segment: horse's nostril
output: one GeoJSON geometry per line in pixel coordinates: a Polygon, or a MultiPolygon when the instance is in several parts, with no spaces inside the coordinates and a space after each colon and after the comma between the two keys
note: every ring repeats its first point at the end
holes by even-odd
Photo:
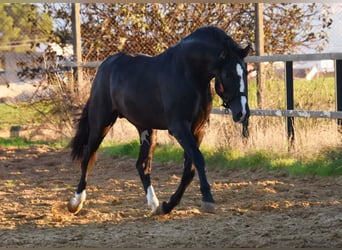
{"type": "Polygon", "coordinates": [[[243,112],[239,112],[234,114],[233,113],[233,118],[234,122],[242,122],[243,118],[244,120],[244,116],[243,112]]]}

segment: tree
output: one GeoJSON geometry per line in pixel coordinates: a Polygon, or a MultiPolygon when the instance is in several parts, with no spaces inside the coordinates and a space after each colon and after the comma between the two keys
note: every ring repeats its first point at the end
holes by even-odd
{"type": "Polygon", "coordinates": [[[15,38],[19,36],[19,31],[21,30],[17,27],[14,27],[13,20],[14,19],[10,16],[8,14],[5,9],[5,5],[0,3],[0,45],[3,49],[7,49],[7,47],[3,47],[8,45],[10,41],[14,40],[15,38]]]}
{"type": "Polygon", "coordinates": [[[329,6],[322,3],[300,4],[286,4],[265,4],[264,13],[265,53],[272,54],[285,54],[295,52],[304,47],[314,49],[320,52],[324,47],[324,45],[328,42],[327,31],[333,20],[329,18],[330,12],[329,6]]]}
{"type": "MultiPolygon", "coordinates": [[[[214,25],[222,28],[238,42],[249,43],[253,44],[255,40],[254,34],[255,18],[255,5],[251,3],[229,3],[225,4],[211,3],[121,3],[107,4],[90,3],[81,5],[83,56],[83,61],[93,61],[102,60],[106,57],[121,50],[129,52],[141,52],[154,55],[173,45],[196,28],[205,25],[214,25]]],[[[306,47],[321,50],[328,39],[326,32],[332,22],[329,16],[329,6],[322,3],[300,4],[280,3],[265,4],[264,14],[265,54],[284,54],[296,52],[300,47],[306,47]]],[[[55,32],[59,38],[63,30],[67,31],[64,36],[70,35],[70,4],[48,4],[53,18],[64,20],[64,26],[59,26],[59,30],[55,32]]]]}
{"type": "MultiPolygon", "coordinates": [[[[109,4],[89,3],[81,5],[81,17],[82,21],[81,28],[83,61],[100,61],[113,54],[122,51],[155,55],[174,45],[198,27],[206,25],[214,25],[223,29],[239,43],[254,43],[255,11],[253,3],[229,3],[225,4],[207,3],[121,3],[109,4]]],[[[328,18],[329,8],[322,4],[265,4],[265,52],[269,54],[281,54],[293,52],[300,46],[316,47],[327,40],[326,31],[332,20],[328,18]],[[327,12],[318,12],[322,9],[327,12]]],[[[73,111],[77,106],[81,107],[84,102],[78,88],[74,88],[72,79],[60,77],[60,70],[59,65],[50,64],[51,67],[41,67],[41,62],[45,59],[55,63],[56,54],[50,49],[45,54],[43,59],[36,61],[35,67],[23,65],[31,78],[31,73],[48,75],[47,82],[42,85],[41,90],[49,88],[53,90],[49,92],[48,101],[53,100],[54,105],[53,114],[62,113],[65,121],[62,125],[71,121],[73,111]]],[[[72,41],[71,24],[71,3],[45,3],[44,12],[54,20],[54,30],[50,33],[49,41],[57,43],[63,47],[72,41]]],[[[30,32],[21,34],[30,36],[30,32]]]]}
{"type": "Polygon", "coordinates": [[[35,44],[41,41],[46,41],[53,29],[53,21],[49,14],[45,12],[40,12],[37,5],[31,4],[12,3],[10,4],[0,4],[0,28],[1,32],[0,37],[0,45],[3,50],[27,51],[33,48],[35,44]]]}
{"type": "MultiPolygon", "coordinates": [[[[84,51],[84,60],[100,60],[120,50],[125,50],[129,52],[142,52],[150,54],[156,54],[173,45],[185,36],[200,26],[207,25],[215,25],[221,27],[237,41],[254,44],[255,13],[254,4],[243,4],[187,3],[177,4],[173,3],[157,4],[134,4],[84,4],[82,8],[83,23],[82,28],[82,35],[84,51]]],[[[290,4],[265,4],[265,21],[264,25],[265,33],[265,54],[280,54],[293,53],[301,47],[306,47],[321,50],[328,38],[326,32],[332,21],[329,17],[329,6],[322,4],[290,4]]]]}

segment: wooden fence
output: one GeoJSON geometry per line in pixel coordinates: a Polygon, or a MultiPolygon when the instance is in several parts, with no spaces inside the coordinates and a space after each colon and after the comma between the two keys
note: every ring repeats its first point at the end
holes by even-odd
{"type": "MultiPolygon", "coordinates": [[[[342,53],[324,53],[320,54],[301,54],[285,55],[263,56],[250,56],[245,59],[246,63],[251,63],[274,62],[280,61],[285,63],[285,75],[286,97],[286,110],[269,110],[257,109],[251,110],[251,115],[262,116],[270,116],[287,117],[286,124],[287,135],[291,146],[293,143],[295,137],[293,123],[294,125],[294,117],[317,118],[325,118],[336,119],[339,127],[342,126],[342,53]],[[293,85],[294,81],[293,72],[293,61],[317,61],[319,60],[333,60],[335,67],[335,81],[336,111],[322,111],[300,110],[294,110],[294,100],[293,85]]],[[[228,113],[224,109],[214,108],[212,112],[218,114],[228,113]]]]}
{"type": "MultiPolygon", "coordinates": [[[[295,135],[293,125],[294,121],[294,117],[317,118],[325,118],[336,119],[339,127],[342,127],[342,53],[324,53],[320,54],[302,54],[284,55],[262,56],[250,56],[245,59],[246,63],[278,62],[280,61],[285,63],[285,73],[286,95],[286,110],[251,109],[251,116],[268,116],[287,117],[286,122],[286,127],[288,139],[289,139],[291,144],[294,142],[295,135]],[[318,61],[320,60],[333,60],[335,67],[335,82],[336,104],[336,111],[322,111],[300,110],[294,110],[294,100],[293,85],[294,81],[293,70],[293,62],[298,61],[318,61]]],[[[72,67],[86,67],[91,68],[99,66],[101,62],[89,62],[85,63],[69,63],[63,66],[72,67]]],[[[211,113],[218,114],[230,114],[230,112],[222,108],[214,108],[211,113]]]]}

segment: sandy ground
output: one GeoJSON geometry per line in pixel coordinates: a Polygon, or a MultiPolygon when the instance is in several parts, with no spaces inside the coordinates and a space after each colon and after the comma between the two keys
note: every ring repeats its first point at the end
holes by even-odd
{"type": "MultiPolygon", "coordinates": [[[[319,177],[311,176],[295,177],[276,171],[266,172],[262,169],[252,170],[243,169],[223,171],[208,165],[208,175],[217,204],[217,214],[206,214],[199,211],[200,202],[199,185],[197,176],[186,192],[180,205],[168,215],[150,216],[142,186],[135,168],[135,160],[127,157],[112,159],[108,155],[100,154],[98,161],[89,178],[88,198],[84,208],[77,216],[70,214],[66,207],[67,201],[72,197],[79,179],[79,169],[69,161],[69,150],[58,150],[43,146],[36,146],[28,149],[12,148],[0,148],[0,247],[192,247],[342,247],[342,177],[319,177]]],[[[154,163],[153,182],[157,195],[161,202],[168,199],[179,183],[182,167],[171,164],[162,164],[154,163]]]]}

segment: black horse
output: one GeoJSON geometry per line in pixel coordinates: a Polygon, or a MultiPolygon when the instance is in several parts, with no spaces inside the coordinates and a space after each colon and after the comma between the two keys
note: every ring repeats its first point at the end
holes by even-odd
{"type": "Polygon", "coordinates": [[[202,212],[214,212],[214,201],[206,175],[204,158],[199,149],[200,144],[203,138],[205,125],[208,121],[212,106],[212,93],[210,85],[211,79],[215,78],[215,90],[223,101],[223,105],[231,110],[234,121],[244,123],[248,122],[249,112],[246,93],[246,69],[243,60],[249,52],[249,46],[242,48],[221,29],[214,27],[201,27],[183,39],[179,43],[156,56],[152,57],[138,54],[132,55],[123,53],[119,53],[108,58],[101,64],[93,82],[90,96],[83,110],[75,137],[71,140],[72,152],[72,158],[80,161],[82,173],[76,194],[70,201],[68,205],[69,212],[78,213],[81,209],[86,198],[86,183],[88,175],[96,160],[96,152],[103,139],[118,117],[125,118],[137,128],[140,136],[140,152],[136,165],[146,193],[148,205],[155,214],[169,213],[179,202],[186,188],[192,180],[196,169],[200,180],[200,190],[202,194],[202,212]],[[152,156],[156,143],[156,129],[167,130],[177,140],[184,150],[184,170],[179,187],[169,200],[160,206],[150,180],[152,156]]]}

